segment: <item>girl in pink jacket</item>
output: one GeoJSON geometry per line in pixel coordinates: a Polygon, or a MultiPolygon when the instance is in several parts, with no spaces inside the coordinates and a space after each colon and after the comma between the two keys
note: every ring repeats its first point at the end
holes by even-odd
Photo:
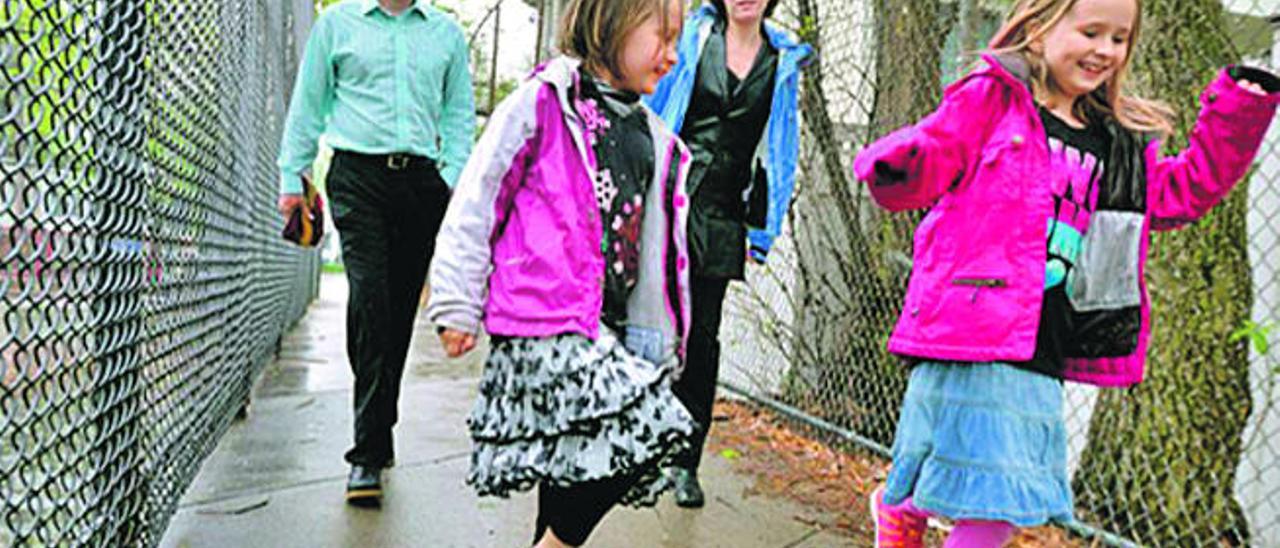
{"type": "Polygon", "coordinates": [[[889,210],[930,208],[914,235],[914,262],[902,313],[889,343],[889,350],[914,361],[893,447],[893,468],[884,486],[871,495],[877,522],[877,545],[919,546],[929,514],[957,520],[946,546],[999,547],[1019,528],[1072,519],[1072,495],[1067,475],[1062,379],[1104,386],[1128,386],[1140,382],[1150,328],[1148,300],[1143,275],[1150,230],[1177,229],[1203,216],[1245,175],[1280,101],[1280,81],[1267,71],[1230,66],[1203,92],[1201,113],[1186,150],[1172,158],[1160,156],[1158,137],[1172,130],[1166,107],[1127,95],[1123,85],[1140,25],[1140,0],[1021,0],[992,41],[983,65],[947,90],[940,108],[929,116],[866,147],[855,160],[855,173],[879,204],[889,210]]]}
{"type": "Polygon", "coordinates": [[[685,184],[691,157],[682,143],[640,100],[675,62],[675,41],[681,31],[681,0],[572,0],[566,7],[558,46],[564,54],[541,67],[497,108],[460,178],[439,234],[430,274],[432,292],[427,314],[439,329],[445,349],[452,357],[470,351],[482,325],[493,341],[468,424],[474,445],[467,482],[482,495],[501,496],[538,487],[537,546],[580,546],[614,504],[652,505],[669,483],[659,471],[687,446],[696,424],[669,387],[681,364],[690,321],[685,184]]]}

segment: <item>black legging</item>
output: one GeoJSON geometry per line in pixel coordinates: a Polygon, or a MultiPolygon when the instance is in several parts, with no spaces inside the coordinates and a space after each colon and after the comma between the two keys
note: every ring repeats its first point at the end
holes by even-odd
{"type": "Polygon", "coordinates": [[[549,527],[561,541],[573,546],[581,546],[606,514],[637,481],[638,475],[624,475],[574,485],[569,487],[558,487],[545,482],[539,484],[538,499],[538,514],[535,528],[534,545],[538,542],[549,527]]]}
{"type": "Polygon", "coordinates": [[[673,392],[689,411],[697,423],[697,428],[691,440],[691,450],[679,458],[679,466],[695,471],[700,463],[702,452],[712,421],[712,408],[714,404],[720,359],[720,343],[718,339],[724,302],[730,280],[725,278],[711,278],[694,276],[691,284],[692,314],[691,331],[687,348],[687,359],[683,373],[673,386],[673,392]]]}

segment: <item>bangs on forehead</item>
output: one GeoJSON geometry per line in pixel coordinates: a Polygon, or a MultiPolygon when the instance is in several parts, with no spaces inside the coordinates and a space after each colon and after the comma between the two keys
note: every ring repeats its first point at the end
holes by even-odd
{"type": "Polygon", "coordinates": [[[672,27],[679,25],[680,21],[669,21],[671,5],[681,6],[682,0],[570,0],[562,17],[558,45],[560,52],[579,59],[588,65],[607,70],[615,76],[622,76],[618,60],[625,41],[632,31],[643,25],[651,17],[658,17],[662,34],[667,35],[672,27]]]}
{"type": "Polygon", "coordinates": [[[679,14],[676,15],[677,21],[672,21],[671,10],[672,5],[680,0],[653,0],[652,10],[654,10],[655,14],[659,19],[659,26],[662,36],[667,36],[671,28],[678,23],[679,14]]]}
{"type": "MultiPolygon", "coordinates": [[[[1090,2],[1086,0],[1076,0],[1066,16],[1081,24],[1104,23],[1114,23],[1119,22],[1112,18],[1113,13],[1109,11],[1099,11],[1103,9],[1094,2],[1090,2]]],[[[1135,27],[1140,16],[1136,3],[1131,2],[1130,6],[1133,10],[1130,17],[1119,27],[1127,32],[1135,27]]]]}
{"type": "MultiPolygon", "coordinates": [[[[1173,112],[1163,103],[1130,95],[1125,89],[1129,69],[1139,45],[1142,32],[1143,0],[1132,0],[1133,17],[1126,29],[1129,46],[1117,69],[1108,81],[1099,88],[1081,98],[1077,106],[1086,117],[1091,112],[1106,118],[1113,118],[1123,127],[1129,130],[1155,133],[1168,136],[1173,130],[1173,112]]],[[[1048,71],[1043,58],[1033,50],[1033,43],[1047,35],[1050,29],[1063,21],[1069,11],[1074,9],[1081,0],[1019,0],[1012,7],[1001,28],[988,43],[987,54],[1016,54],[1031,65],[1033,86],[1043,89],[1048,86],[1048,71]]]]}

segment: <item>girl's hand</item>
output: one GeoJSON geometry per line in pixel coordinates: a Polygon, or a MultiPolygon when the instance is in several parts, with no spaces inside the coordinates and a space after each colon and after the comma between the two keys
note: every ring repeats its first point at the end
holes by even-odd
{"type": "Polygon", "coordinates": [[[1252,93],[1259,95],[1267,95],[1265,89],[1260,85],[1249,80],[1242,79],[1237,82],[1240,87],[1252,93]]]}
{"type": "Polygon", "coordinates": [[[445,328],[439,332],[439,337],[447,355],[451,358],[456,358],[468,352],[474,348],[476,343],[476,338],[474,334],[467,333],[449,328],[445,328]]]}

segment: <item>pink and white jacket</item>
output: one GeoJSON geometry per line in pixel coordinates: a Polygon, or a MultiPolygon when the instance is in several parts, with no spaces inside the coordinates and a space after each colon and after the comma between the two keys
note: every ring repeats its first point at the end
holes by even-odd
{"type": "MultiPolygon", "coordinates": [[[[855,159],[855,176],[870,183],[870,193],[881,206],[893,211],[930,207],[914,234],[914,262],[903,309],[888,346],[892,353],[929,359],[966,362],[1027,361],[1033,356],[1044,291],[1047,227],[1053,203],[1046,178],[1035,176],[1049,168],[1048,140],[1026,81],[1025,63],[1013,56],[986,57],[986,65],[948,88],[940,108],[914,126],[903,128],[864,148],[855,159]]],[[[1107,167],[1111,207],[1100,207],[1091,220],[1073,282],[1072,309],[1096,316],[1100,328],[1083,338],[1077,352],[1067,356],[1065,378],[1101,386],[1129,386],[1142,381],[1150,327],[1149,301],[1143,276],[1151,230],[1175,230],[1205,215],[1246,174],[1280,102],[1276,77],[1261,71],[1235,68],[1262,82],[1270,94],[1259,96],[1241,88],[1226,70],[1201,95],[1202,109],[1186,150],[1174,157],[1161,157],[1159,143],[1110,125],[1115,144],[1107,167]]]]}
{"type": "MultiPolygon", "coordinates": [[[[585,122],[574,103],[579,83],[579,61],[562,57],[550,60],[502,102],[493,115],[462,173],[439,232],[430,271],[431,294],[427,314],[435,324],[475,334],[482,324],[489,334],[530,337],[575,333],[594,339],[599,335],[605,265],[601,250],[602,224],[593,183],[597,176],[596,162],[585,139],[585,122]]],[[[647,192],[641,239],[639,279],[628,300],[628,343],[639,340],[647,358],[662,362],[682,355],[690,323],[686,226],[689,201],[684,189],[691,155],[653,112],[647,111],[657,169],[647,192]]]]}

